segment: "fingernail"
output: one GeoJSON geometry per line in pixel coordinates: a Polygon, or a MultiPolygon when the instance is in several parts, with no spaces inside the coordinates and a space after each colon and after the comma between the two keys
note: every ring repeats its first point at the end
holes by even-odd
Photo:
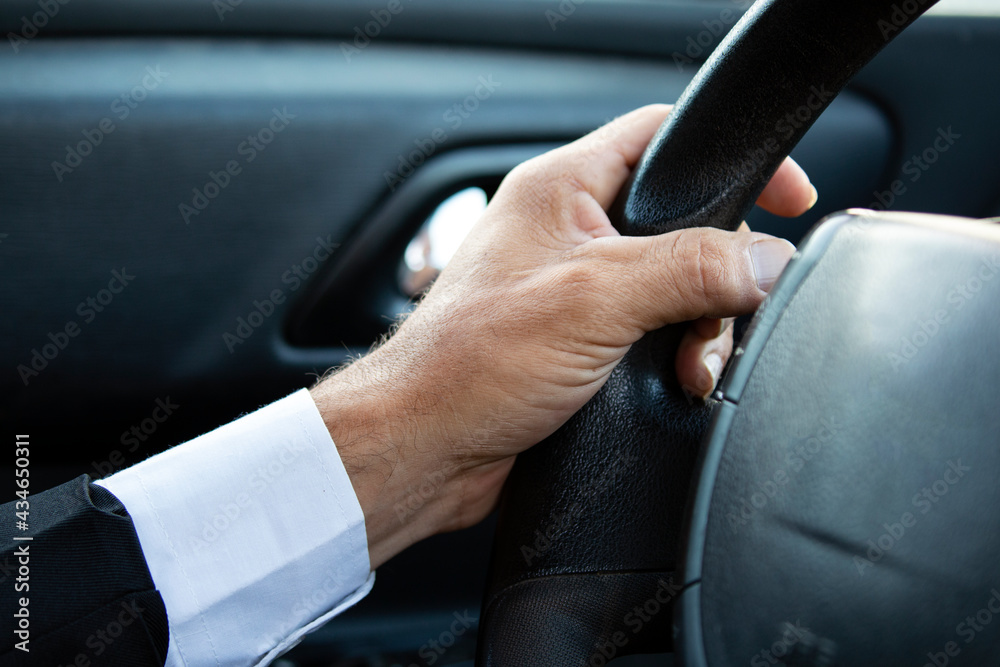
{"type": "Polygon", "coordinates": [[[703,397],[709,396],[716,386],[724,364],[720,355],[714,352],[710,352],[703,358],[703,363],[710,377],[710,385],[703,388],[703,397]]]}
{"type": "Polygon", "coordinates": [[[713,321],[716,326],[712,329],[707,331],[699,330],[699,332],[707,337],[714,338],[721,336],[734,322],[736,318],[723,318],[721,319],[717,319],[713,321]]]}
{"type": "Polygon", "coordinates": [[[697,332],[702,335],[708,338],[715,338],[721,335],[725,329],[725,320],[719,319],[707,320],[713,325],[711,329],[707,329],[707,324],[697,332]]]}
{"type": "Polygon", "coordinates": [[[810,201],[808,205],[807,210],[813,208],[817,202],[819,197],[818,192],[814,185],[810,185],[812,193],[810,201]]]}
{"type": "Polygon", "coordinates": [[[795,247],[785,239],[769,238],[752,243],[750,253],[758,287],[761,291],[768,292],[771,288],[795,251],[795,247]]]}

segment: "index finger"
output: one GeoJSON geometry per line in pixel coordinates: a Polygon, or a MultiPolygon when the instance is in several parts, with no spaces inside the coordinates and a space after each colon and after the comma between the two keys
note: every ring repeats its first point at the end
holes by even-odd
{"type": "MultiPolygon", "coordinates": [[[[568,170],[570,176],[606,210],[610,207],[633,170],[637,165],[649,143],[672,109],[672,105],[649,105],[624,115],[553,153],[553,158],[569,161],[564,168],[568,170]]],[[[804,170],[791,157],[786,157],[762,192],[756,203],[769,212],[784,216],[797,216],[809,210],[817,201],[817,193],[804,170]]]]}
{"type": "Polygon", "coordinates": [[[673,106],[660,104],[642,107],[620,117],[577,140],[551,153],[553,159],[563,161],[563,169],[606,210],[612,204],[656,132],[671,110],[673,106]]]}

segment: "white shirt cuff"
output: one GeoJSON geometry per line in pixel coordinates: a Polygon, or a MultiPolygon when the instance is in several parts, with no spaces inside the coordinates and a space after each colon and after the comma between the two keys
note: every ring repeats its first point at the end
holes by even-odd
{"type": "Polygon", "coordinates": [[[363,513],[339,454],[308,391],[304,389],[240,419],[98,482],[123,502],[133,521],[154,583],[165,601],[170,631],[167,665],[266,665],[299,642],[301,638],[365,596],[373,585],[363,513]]]}

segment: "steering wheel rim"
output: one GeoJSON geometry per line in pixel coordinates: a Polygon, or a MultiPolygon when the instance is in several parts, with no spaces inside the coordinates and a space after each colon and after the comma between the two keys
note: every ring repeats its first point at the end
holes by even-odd
{"type": "MultiPolygon", "coordinates": [[[[631,653],[671,650],[670,607],[681,589],[674,578],[684,534],[683,520],[699,445],[712,413],[709,406],[692,404],[676,381],[673,365],[682,325],[653,332],[634,345],[598,394],[554,435],[517,458],[502,501],[489,582],[482,608],[477,666],[583,666],[631,653]]],[[[623,235],[654,235],[700,225],[735,231],[778,166],[855,73],[937,0],[928,0],[908,14],[893,0],[847,0],[836,4],[814,0],[760,0],[751,7],[699,70],[658,132],[608,215],[623,235]]]]}

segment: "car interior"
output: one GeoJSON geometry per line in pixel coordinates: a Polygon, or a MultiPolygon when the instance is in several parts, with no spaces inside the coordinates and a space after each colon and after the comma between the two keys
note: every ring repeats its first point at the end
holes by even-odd
{"type": "MultiPolygon", "coordinates": [[[[700,113],[678,120],[655,173],[636,175],[616,214],[634,234],[739,222],[785,152],[761,148],[763,123],[809,174],[820,201],[794,220],[751,209],[749,227],[789,239],[801,248],[756,318],[736,322],[737,353],[714,401],[692,407],[673,390],[601,405],[570,424],[578,432],[520,459],[499,513],[474,528],[425,540],[379,568],[372,593],[277,661],[283,667],[368,667],[452,665],[985,665],[1000,662],[1000,618],[992,620],[992,586],[1000,587],[1000,499],[996,399],[1000,360],[988,347],[1000,330],[990,293],[1000,297],[1000,226],[982,219],[999,218],[1000,3],[990,0],[844,2],[717,0],[198,0],[6,0],[0,6],[6,44],[0,51],[0,352],[4,359],[0,420],[6,433],[32,434],[32,489],[49,488],[79,475],[106,476],[293,392],[368,349],[413,307],[510,169],[639,106],[682,98],[700,113]],[[522,555],[584,485],[592,503],[566,543],[529,567],[522,555]],[[686,197],[690,216],[656,182],[721,182],[732,176],[740,195],[686,197]],[[627,454],[625,475],[609,475],[622,451],[645,452],[663,441],[669,445],[642,474],[627,454]],[[638,422],[643,436],[626,447],[615,434],[638,422]],[[681,429],[675,438],[647,422],[681,429]]],[[[638,361],[623,363],[622,374],[651,373],[638,361]]],[[[0,463],[12,479],[14,459],[0,463]]]]}

